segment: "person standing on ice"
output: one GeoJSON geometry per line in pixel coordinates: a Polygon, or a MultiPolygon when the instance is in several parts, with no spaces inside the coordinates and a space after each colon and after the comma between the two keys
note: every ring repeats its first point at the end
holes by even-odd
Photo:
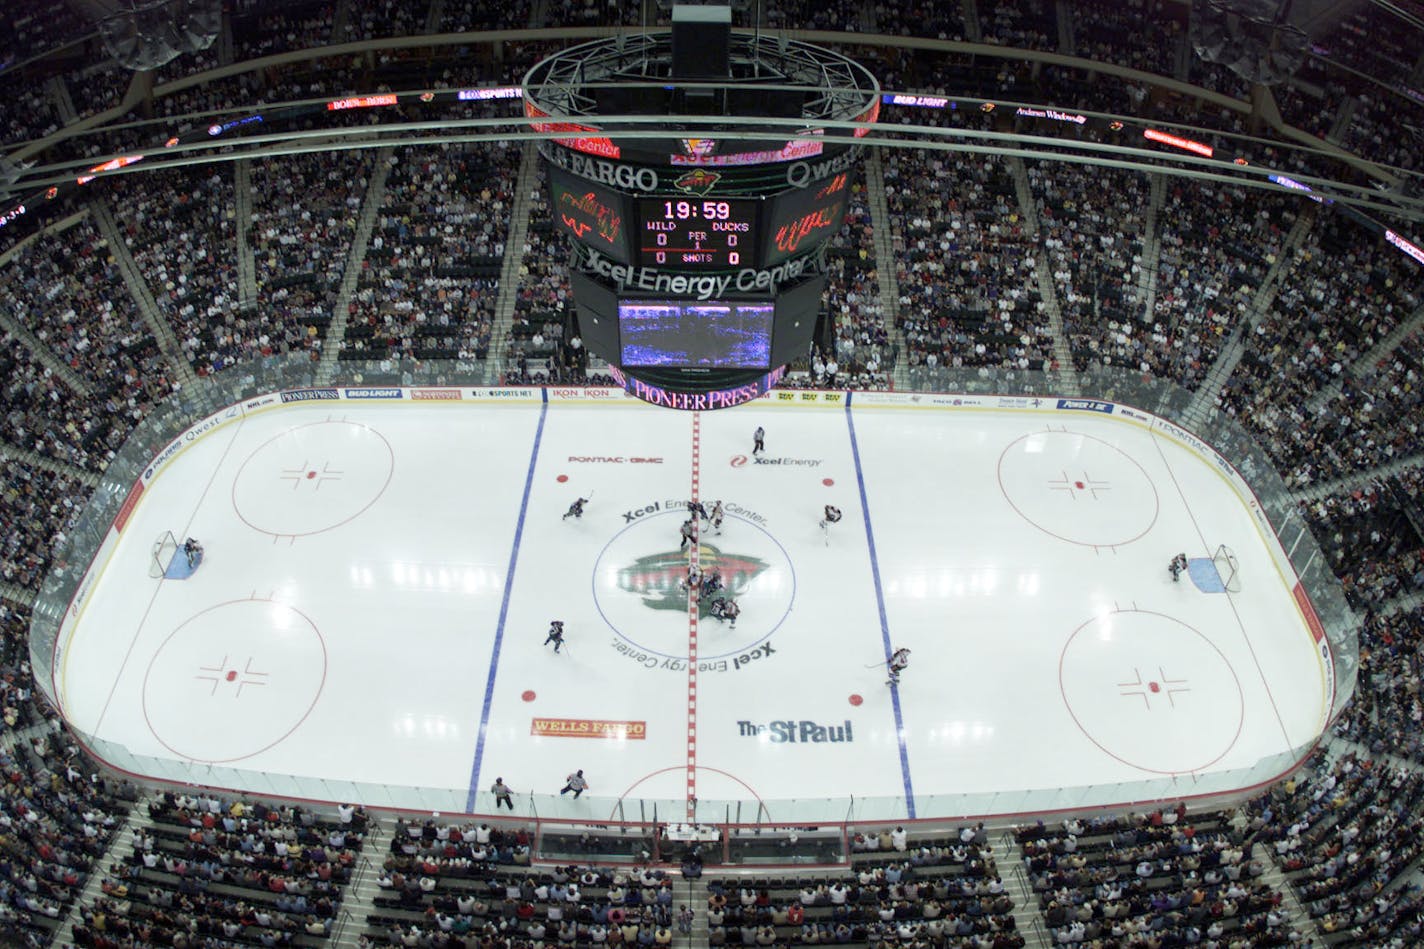
{"type": "Polygon", "coordinates": [[[755,429],[753,437],[754,439],[754,445],[752,453],[754,456],[759,453],[765,450],[764,445],[764,428],[760,426],[755,429]]]}
{"type": "Polygon", "coordinates": [[[497,777],[496,781],[490,789],[495,798],[495,808],[498,809],[501,804],[506,805],[513,812],[514,806],[512,802],[512,790],[503,782],[502,777],[497,777]]]}
{"type": "Polygon", "coordinates": [[[910,654],[910,648],[901,647],[894,652],[889,662],[889,678],[886,684],[893,687],[898,685],[900,675],[908,666],[910,654]]]}
{"type": "Polygon", "coordinates": [[[1179,577],[1182,571],[1187,569],[1188,565],[1188,559],[1184,552],[1173,557],[1169,564],[1169,571],[1172,576],[1173,582],[1179,582],[1179,577]]]}
{"type": "Polygon", "coordinates": [[[724,509],[722,500],[717,500],[714,504],[709,513],[705,513],[704,517],[707,521],[707,527],[714,529],[716,534],[720,535],[724,516],[724,509]]]}
{"type": "Polygon", "coordinates": [[[567,777],[565,786],[559,792],[561,795],[572,791],[576,800],[580,796],[583,790],[587,789],[588,785],[581,768],[567,777]]]}

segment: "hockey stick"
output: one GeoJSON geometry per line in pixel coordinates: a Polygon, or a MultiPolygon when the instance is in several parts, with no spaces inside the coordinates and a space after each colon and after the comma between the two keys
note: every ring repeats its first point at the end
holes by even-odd
{"type": "Polygon", "coordinates": [[[882,661],[872,664],[865,666],[865,668],[873,668],[888,665],[889,660],[882,661]]]}

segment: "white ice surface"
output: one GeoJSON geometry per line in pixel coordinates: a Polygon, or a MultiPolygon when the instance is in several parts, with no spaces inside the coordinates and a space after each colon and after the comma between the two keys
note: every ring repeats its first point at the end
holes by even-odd
{"type": "Polygon", "coordinates": [[[539,405],[283,405],[196,439],[149,487],[102,572],[59,666],[64,713],[115,765],[153,773],[183,765],[194,780],[263,791],[456,810],[490,803],[467,794],[500,776],[520,793],[554,794],[569,770],[584,768],[592,786],[582,800],[541,801],[540,813],[607,815],[613,798],[686,802],[690,740],[698,798],[721,817],[725,801],[764,802],[775,818],[845,816],[852,794],[862,815],[903,815],[910,786],[917,816],[1081,806],[1211,790],[1272,777],[1244,770],[1312,741],[1324,721],[1323,673],[1306,628],[1252,518],[1214,469],[1183,447],[1121,419],[1082,414],[867,408],[847,412],[758,405],[700,415],[699,497],[730,507],[721,536],[704,535],[701,559],[736,574],[742,615],[735,629],[702,617],[693,734],[689,739],[688,610],[670,580],[681,569],[677,531],[693,479],[693,415],[646,407],[555,404],[539,405]],[[1225,542],[1241,563],[1242,592],[1208,595],[1166,573],[1172,554],[1206,557],[1225,542]],[[158,582],[147,575],[149,546],[164,529],[203,541],[207,557],[191,580],[158,582]],[[532,736],[534,718],[646,722],[642,739],[532,736]],[[770,723],[787,721],[794,730],[850,726],[849,742],[774,742],[770,723]],[[914,651],[897,693],[885,685],[886,644],[914,651]],[[553,618],[566,621],[566,654],[541,644],[553,618]],[[746,458],[758,424],[767,435],[767,464],[746,458]],[[816,525],[827,502],[841,507],[845,518],[824,532],[816,525]],[[581,521],[561,516],[578,495],[593,496],[581,521]]]}

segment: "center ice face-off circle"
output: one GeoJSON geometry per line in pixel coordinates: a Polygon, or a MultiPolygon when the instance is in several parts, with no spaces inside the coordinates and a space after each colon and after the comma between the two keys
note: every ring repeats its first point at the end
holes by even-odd
{"type": "MultiPolygon", "coordinates": [[[[619,531],[606,545],[595,563],[592,581],[595,604],[605,622],[622,640],[646,653],[671,659],[687,658],[689,595],[680,583],[688,576],[689,552],[679,548],[679,526],[687,515],[681,507],[646,515],[619,531]]],[[[734,627],[709,613],[710,597],[701,601],[699,612],[699,659],[714,660],[738,655],[768,639],[788,617],[796,592],[795,574],[787,551],[770,533],[752,521],[727,513],[720,536],[710,529],[702,532],[698,559],[704,576],[715,570],[720,571],[726,590],[742,608],[734,627]]]]}
{"type": "Polygon", "coordinates": [[[231,498],[238,517],[252,529],[278,537],[306,536],[335,528],[357,517],[378,500],[390,482],[394,467],[394,454],[383,434],[364,424],[339,420],[323,420],[293,427],[262,444],[247,457],[234,478],[231,498]]]}
{"type": "Polygon", "coordinates": [[[195,615],[176,628],[159,647],[148,666],[142,689],[143,714],[154,737],[173,753],[189,760],[217,763],[242,760],[273,747],[297,729],[318,701],[325,682],[327,663],[325,644],[317,627],[300,610],[266,599],[247,599],[218,604],[195,615]]]}
{"type": "Polygon", "coordinates": [[[1043,431],[1026,434],[1007,445],[998,462],[998,480],[1006,501],[1021,518],[1045,533],[1069,543],[1098,548],[1124,546],[1143,537],[1156,522],[1160,505],[1156,488],[1146,470],[1126,452],[1095,436],[1069,431],[1043,431]]]}

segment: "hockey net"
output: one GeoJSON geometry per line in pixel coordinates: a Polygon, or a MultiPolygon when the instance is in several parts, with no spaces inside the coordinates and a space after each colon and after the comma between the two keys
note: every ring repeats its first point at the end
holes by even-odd
{"type": "Polygon", "coordinates": [[[1219,545],[1214,554],[1212,560],[1222,584],[1227,592],[1241,592],[1239,561],[1233,551],[1225,545],[1219,545]]]}
{"type": "Polygon", "coordinates": [[[149,568],[151,577],[156,578],[164,577],[174,557],[178,553],[179,545],[172,531],[164,531],[153,543],[149,568]]]}

